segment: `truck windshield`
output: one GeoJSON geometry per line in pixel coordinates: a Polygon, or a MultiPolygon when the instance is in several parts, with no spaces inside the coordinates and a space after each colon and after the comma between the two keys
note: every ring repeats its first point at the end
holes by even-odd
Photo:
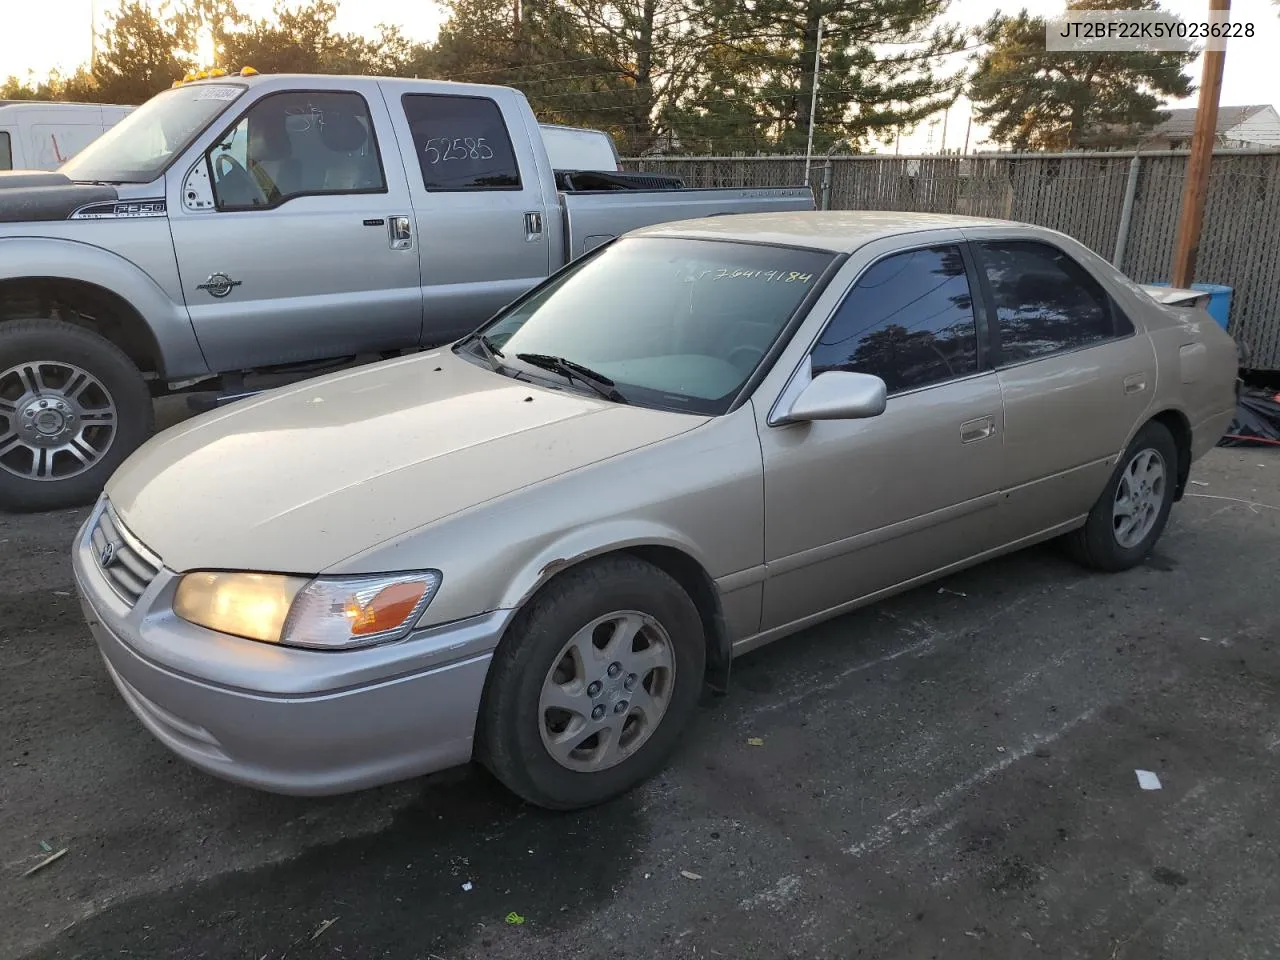
{"type": "MultiPolygon", "coordinates": [[[[624,239],[558,276],[554,281],[480,330],[489,346],[501,351],[503,365],[516,366],[522,356],[561,358],[611,380],[627,402],[712,416],[725,413],[806,297],[816,289],[834,254],[793,248],[726,241],[639,237],[624,239]]],[[[537,368],[528,371],[537,376],[557,378],[537,368]]]]}
{"type": "Polygon", "coordinates": [[[247,89],[244,85],[197,83],[171,89],[153,97],[87,146],[59,168],[59,172],[77,182],[148,183],[157,178],[174,158],[184,150],[197,135],[247,89]]]}

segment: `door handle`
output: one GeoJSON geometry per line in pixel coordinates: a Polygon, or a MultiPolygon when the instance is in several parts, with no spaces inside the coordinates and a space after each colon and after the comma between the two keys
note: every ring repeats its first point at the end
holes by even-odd
{"type": "Polygon", "coordinates": [[[960,431],[962,443],[969,443],[988,438],[995,433],[994,417],[986,416],[961,423],[960,431]]]}
{"type": "Polygon", "coordinates": [[[1123,384],[1124,392],[1126,395],[1138,393],[1144,391],[1147,385],[1147,379],[1145,374],[1137,373],[1125,377],[1123,384]]]}
{"type": "Polygon", "coordinates": [[[389,241],[390,248],[394,250],[406,250],[412,248],[412,230],[411,221],[408,216],[393,216],[388,219],[389,241]]]}
{"type": "Polygon", "coordinates": [[[525,229],[527,242],[534,242],[541,238],[543,231],[543,214],[539,211],[531,211],[524,214],[525,229]]]}

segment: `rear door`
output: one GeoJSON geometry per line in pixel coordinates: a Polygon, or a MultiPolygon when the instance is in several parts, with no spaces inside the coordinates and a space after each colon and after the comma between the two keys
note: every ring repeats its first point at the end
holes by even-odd
{"type": "Polygon", "coordinates": [[[421,327],[419,264],[404,170],[376,82],[352,78],[307,78],[309,88],[268,92],[229,116],[205,156],[185,179],[170,177],[168,209],[183,290],[202,349],[212,369],[239,369],[417,346],[421,327]]]}
{"type": "Polygon", "coordinates": [[[1005,409],[1003,539],[1011,541],[1041,533],[1087,513],[1102,490],[1129,435],[1150,404],[1155,387],[1156,361],[1150,338],[1138,330],[1098,280],[1062,247],[1040,237],[975,235],[972,247],[993,316],[994,353],[1005,409]]]}
{"type": "Polygon", "coordinates": [[[443,343],[467,333],[547,276],[551,262],[547,208],[554,197],[546,197],[533,144],[536,128],[530,129],[512,91],[477,87],[480,92],[463,95],[443,86],[437,93],[429,84],[384,82],[383,90],[404,155],[419,239],[424,315],[424,343],[443,343]]]}

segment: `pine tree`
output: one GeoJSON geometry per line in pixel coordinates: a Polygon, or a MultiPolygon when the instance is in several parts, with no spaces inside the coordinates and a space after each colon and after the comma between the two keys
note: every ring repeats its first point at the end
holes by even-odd
{"type": "Polygon", "coordinates": [[[913,125],[954,101],[961,76],[939,75],[938,62],[942,54],[962,50],[966,37],[960,29],[942,22],[949,0],[696,0],[699,20],[711,27],[722,69],[709,77],[686,111],[683,125],[696,128],[703,118],[739,144],[769,143],[785,151],[802,150],[807,142],[819,23],[823,26],[814,148],[820,150],[840,137],[857,145],[883,130],[913,125]]]}
{"type": "MultiPolygon", "coordinates": [[[[975,118],[991,127],[991,140],[1018,150],[1100,149],[1133,144],[1140,134],[1167,117],[1160,109],[1165,99],[1187,97],[1195,88],[1183,69],[1194,60],[1194,54],[1145,50],[1128,52],[1045,52],[1045,19],[1029,16],[1025,9],[1013,17],[994,17],[985,27],[985,37],[991,48],[982,55],[968,92],[975,105],[975,118]]],[[[1067,7],[1082,10],[1119,9],[1160,10],[1157,0],[1074,0],[1067,7]]]]}

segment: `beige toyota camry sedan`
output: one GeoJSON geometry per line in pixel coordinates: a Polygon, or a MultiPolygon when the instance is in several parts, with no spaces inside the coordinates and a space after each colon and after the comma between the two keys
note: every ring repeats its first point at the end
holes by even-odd
{"type": "Polygon", "coordinates": [[[520,797],[549,808],[581,808],[619,794],[658,770],[686,734],[704,684],[724,688],[731,658],[866,603],[1038,541],[1059,538],[1082,563],[1112,572],[1136,565],[1161,534],[1193,461],[1214,446],[1234,414],[1236,345],[1200,306],[1166,306],[1069,237],[1025,224],[909,213],[850,212],[721,217],[644,229],[591,252],[451,346],[327,376],[243,400],[154,437],[118,470],[76,539],[72,558],[84,610],[112,680],[138,719],[171,750],[212,774],[267,790],[307,795],[349,791],[479,760],[520,797]]]}

